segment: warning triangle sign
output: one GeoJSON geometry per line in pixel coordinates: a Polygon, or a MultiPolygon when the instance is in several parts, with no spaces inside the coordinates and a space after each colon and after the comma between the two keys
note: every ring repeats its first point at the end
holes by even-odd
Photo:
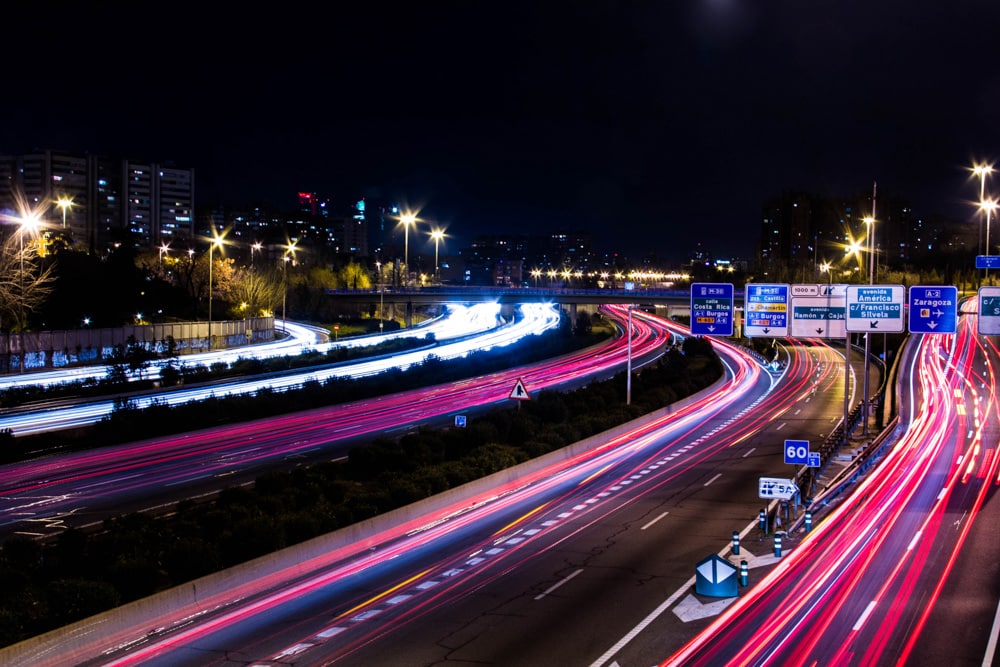
{"type": "Polygon", "coordinates": [[[521,400],[530,400],[531,398],[524,386],[522,379],[518,378],[514,387],[509,396],[510,399],[521,400]]]}

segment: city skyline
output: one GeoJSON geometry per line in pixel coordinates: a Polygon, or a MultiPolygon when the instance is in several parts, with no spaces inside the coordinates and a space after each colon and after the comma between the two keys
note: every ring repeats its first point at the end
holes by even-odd
{"type": "MultiPolygon", "coordinates": [[[[265,22],[250,15],[189,23],[180,11],[140,30],[111,7],[73,9],[45,21],[45,49],[59,61],[83,52],[99,67],[55,74],[43,59],[23,58],[9,76],[12,90],[23,91],[17,104],[4,105],[2,155],[48,148],[120,155],[196,169],[198,203],[261,204],[292,210],[298,191],[327,193],[347,204],[361,197],[400,202],[448,231],[450,251],[483,234],[530,234],[544,228],[592,233],[596,247],[637,256],[683,257],[700,244],[718,255],[753,255],[764,201],[792,189],[849,197],[872,189],[912,200],[917,217],[941,214],[974,222],[978,189],[969,168],[1000,154],[993,116],[1000,98],[988,31],[1000,11],[985,1],[947,9],[930,2],[884,2],[874,7],[771,2],[755,7],[719,0],[625,9],[605,1],[563,12],[527,3],[506,4],[502,13],[457,2],[418,7],[350,6],[308,15],[279,10],[265,22]],[[121,51],[117,37],[125,27],[134,38],[171,45],[142,57],[121,51]]],[[[40,48],[27,33],[11,36],[16,50],[40,48]]]]}

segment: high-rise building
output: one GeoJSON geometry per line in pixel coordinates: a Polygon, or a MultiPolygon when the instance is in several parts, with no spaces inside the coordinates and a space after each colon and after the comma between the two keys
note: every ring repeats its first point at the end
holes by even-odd
{"type": "Polygon", "coordinates": [[[191,237],[194,231],[194,170],[117,158],[48,150],[25,155],[0,157],[0,208],[18,216],[18,196],[29,206],[40,208],[51,228],[64,230],[74,243],[91,251],[103,252],[112,243],[127,242],[137,248],[150,248],[178,237],[191,237]],[[70,203],[57,206],[59,199],[70,203]]]}

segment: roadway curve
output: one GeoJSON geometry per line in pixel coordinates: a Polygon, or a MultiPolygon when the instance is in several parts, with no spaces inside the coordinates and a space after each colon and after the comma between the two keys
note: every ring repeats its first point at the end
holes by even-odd
{"type": "MultiPolygon", "coordinates": [[[[835,426],[842,401],[836,394],[843,383],[835,350],[795,345],[780,381],[721,341],[716,344],[728,367],[726,381],[689,404],[646,421],[572,458],[380,534],[360,544],[329,553],[263,580],[249,581],[160,620],[149,635],[149,625],[115,637],[101,636],[101,627],[76,627],[76,638],[93,631],[92,664],[211,665],[246,664],[328,665],[471,664],[603,664],[625,650],[634,633],[662,605],[663,591],[681,587],[707,545],[716,545],[757,513],[756,477],[781,469],[781,437],[823,438],[835,426]]],[[[38,664],[63,664],[55,658],[38,664]]]]}
{"type": "Polygon", "coordinates": [[[996,658],[1000,570],[995,539],[1000,527],[1000,509],[993,500],[999,484],[997,366],[1000,359],[994,338],[976,335],[976,314],[967,310],[956,334],[911,337],[904,356],[908,372],[901,381],[901,427],[879,463],[851,495],[837,507],[765,578],[687,645],[663,662],[663,666],[736,664],[747,665],[990,665],[996,658]]]}
{"type": "MultiPolygon", "coordinates": [[[[454,422],[454,416],[505,404],[519,378],[530,392],[577,385],[621,371],[628,357],[628,340],[619,336],[606,344],[528,366],[432,387],[251,422],[6,465],[0,473],[0,537],[20,532],[42,537],[65,529],[96,524],[108,516],[153,508],[254,479],[264,470],[314,460],[342,457],[361,440],[421,424],[454,422]]],[[[631,350],[637,360],[658,357],[667,342],[683,330],[678,326],[636,311],[631,350]]],[[[628,316],[623,308],[607,311],[622,322],[628,316]]],[[[495,332],[488,332],[465,343],[473,347],[495,332]]]]}

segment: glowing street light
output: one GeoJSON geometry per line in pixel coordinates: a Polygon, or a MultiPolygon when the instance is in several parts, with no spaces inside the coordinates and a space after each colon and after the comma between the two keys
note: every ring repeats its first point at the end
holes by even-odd
{"type": "MultiPolygon", "coordinates": [[[[994,199],[985,199],[980,202],[979,206],[980,210],[985,211],[986,215],[986,254],[990,255],[990,228],[991,216],[993,212],[998,206],[998,202],[994,199]]],[[[985,275],[988,279],[988,266],[985,270],[985,275]]]]}
{"type": "Polygon", "coordinates": [[[829,262],[825,262],[819,266],[821,271],[828,274],[828,284],[832,284],[832,264],[829,262]]]}
{"type": "Polygon", "coordinates": [[[378,285],[380,298],[379,311],[379,330],[380,336],[383,332],[383,324],[384,316],[383,318],[384,306],[384,284],[382,283],[381,262],[377,259],[374,266],[376,266],[378,285]]]}
{"type": "Polygon", "coordinates": [[[73,199],[68,197],[63,196],[56,200],[56,204],[62,211],[62,226],[64,230],[67,225],[66,217],[67,209],[71,208],[74,204],[73,199]]]}
{"type": "Polygon", "coordinates": [[[159,248],[159,261],[161,265],[163,261],[163,255],[168,254],[169,248],[169,244],[163,242],[159,248]]]}
{"type": "MultiPolygon", "coordinates": [[[[985,201],[985,178],[993,172],[993,164],[974,164],[971,170],[973,174],[979,178],[980,182],[980,202],[985,201]]],[[[980,224],[979,237],[979,244],[980,254],[982,254],[982,228],[980,224]]],[[[986,254],[989,254],[988,239],[987,244],[986,254]]],[[[979,210],[982,210],[981,205],[979,210]]]]}
{"type": "Polygon", "coordinates": [[[213,253],[216,246],[221,248],[223,237],[219,235],[213,226],[212,233],[213,235],[209,247],[209,275],[208,290],[209,294],[208,305],[208,348],[212,350],[212,311],[213,287],[212,282],[214,258],[213,253]]]}
{"type": "Polygon", "coordinates": [[[430,232],[430,237],[435,241],[435,279],[439,284],[440,282],[438,254],[439,248],[439,244],[444,235],[444,230],[436,229],[430,232]]]}
{"type": "Polygon", "coordinates": [[[417,216],[412,213],[405,213],[400,216],[400,221],[404,227],[404,265],[406,273],[406,279],[404,280],[404,284],[408,285],[408,279],[410,271],[410,267],[408,259],[408,231],[410,226],[416,224],[417,216]]]}
{"type": "Polygon", "coordinates": [[[290,241],[285,247],[286,249],[283,258],[283,269],[282,273],[283,283],[282,314],[282,323],[283,329],[287,330],[286,319],[287,280],[287,265],[289,261],[294,261],[294,257],[296,250],[296,241],[290,241]]]}
{"type": "Polygon", "coordinates": [[[252,244],[250,248],[251,252],[251,267],[253,267],[254,261],[254,253],[262,249],[262,243],[258,241],[252,244]]]}
{"type": "Polygon", "coordinates": [[[21,347],[21,351],[20,372],[24,372],[26,364],[26,351],[24,345],[24,332],[26,328],[24,305],[25,305],[24,284],[25,269],[24,266],[24,235],[27,231],[33,234],[43,224],[37,212],[29,212],[21,216],[18,220],[19,227],[20,257],[19,285],[20,299],[19,307],[20,313],[21,347]]]}

